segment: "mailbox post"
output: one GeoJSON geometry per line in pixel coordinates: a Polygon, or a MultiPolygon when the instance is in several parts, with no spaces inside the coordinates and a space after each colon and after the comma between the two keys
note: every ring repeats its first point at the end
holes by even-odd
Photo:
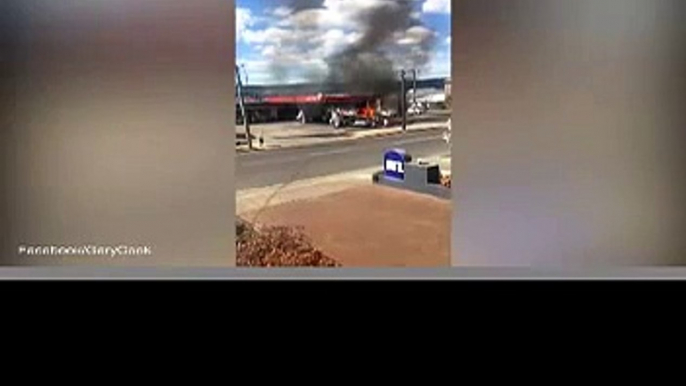
{"type": "Polygon", "coordinates": [[[405,178],[405,169],[406,163],[411,161],[409,154],[405,150],[399,149],[392,149],[384,152],[384,165],[383,163],[385,177],[397,181],[403,181],[405,178]]]}
{"type": "Polygon", "coordinates": [[[439,165],[437,163],[413,162],[411,155],[402,149],[389,149],[384,152],[383,163],[383,169],[372,174],[372,181],[377,184],[393,187],[430,195],[445,199],[450,199],[451,195],[451,189],[442,185],[440,181],[441,174],[439,165]]]}

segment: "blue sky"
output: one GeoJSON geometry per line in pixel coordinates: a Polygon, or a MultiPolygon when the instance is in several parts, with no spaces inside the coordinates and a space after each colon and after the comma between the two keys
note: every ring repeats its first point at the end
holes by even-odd
{"type": "MultiPolygon", "coordinates": [[[[286,6],[293,3],[289,0],[237,0],[236,20],[237,38],[236,45],[237,63],[245,68],[249,84],[297,83],[322,76],[328,71],[323,61],[327,56],[337,52],[360,36],[359,14],[367,9],[400,0],[313,0],[301,3],[313,4],[295,12],[286,6]]],[[[420,68],[419,77],[450,77],[450,54],[450,0],[412,0],[415,11],[412,16],[421,22],[421,26],[416,26],[404,31],[398,31],[386,46],[394,52],[391,56],[398,67],[412,66],[402,62],[410,56],[400,53],[418,46],[414,43],[431,36],[435,42],[427,63],[420,68]]]]}

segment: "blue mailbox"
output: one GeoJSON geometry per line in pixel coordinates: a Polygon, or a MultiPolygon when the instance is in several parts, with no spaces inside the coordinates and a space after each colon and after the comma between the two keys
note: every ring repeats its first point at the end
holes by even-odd
{"type": "Polygon", "coordinates": [[[384,174],[386,178],[398,180],[404,180],[405,176],[405,166],[407,162],[410,162],[411,158],[405,150],[401,149],[390,149],[385,152],[384,157],[384,174]]]}

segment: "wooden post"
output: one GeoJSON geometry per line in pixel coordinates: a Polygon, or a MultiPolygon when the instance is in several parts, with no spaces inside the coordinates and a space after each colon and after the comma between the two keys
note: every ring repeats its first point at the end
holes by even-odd
{"type": "Polygon", "coordinates": [[[239,66],[236,66],[236,73],[237,87],[238,97],[242,115],[243,115],[243,121],[246,135],[248,143],[248,147],[251,151],[253,149],[252,138],[250,127],[249,118],[246,110],[243,90],[243,86],[241,78],[240,70],[239,66]]]}
{"type": "Polygon", "coordinates": [[[406,103],[407,105],[406,90],[406,80],[405,78],[406,72],[403,68],[400,73],[401,79],[401,87],[400,104],[401,108],[402,128],[403,131],[406,131],[407,118],[406,116],[407,112],[407,108],[406,103]]]}

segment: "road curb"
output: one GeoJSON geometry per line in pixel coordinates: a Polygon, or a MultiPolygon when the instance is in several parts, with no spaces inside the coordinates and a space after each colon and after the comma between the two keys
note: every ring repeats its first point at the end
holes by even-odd
{"type": "Polygon", "coordinates": [[[422,132],[436,130],[442,128],[437,126],[435,127],[421,128],[404,131],[402,129],[398,129],[398,131],[381,133],[376,133],[368,135],[353,136],[351,139],[375,138],[379,137],[383,137],[406,133],[413,132],[422,132]]]}

